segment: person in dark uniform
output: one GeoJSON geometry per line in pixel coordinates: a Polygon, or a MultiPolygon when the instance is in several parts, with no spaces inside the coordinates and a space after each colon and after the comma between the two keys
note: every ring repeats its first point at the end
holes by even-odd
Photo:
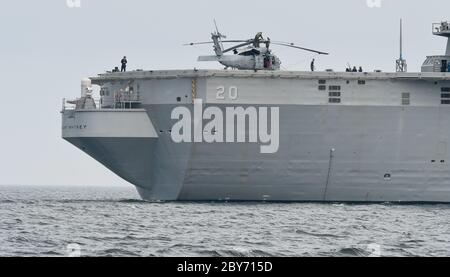
{"type": "Polygon", "coordinates": [[[311,71],[315,71],[315,59],[313,59],[310,66],[311,70],[311,71]]]}
{"type": "Polygon", "coordinates": [[[361,66],[360,66],[358,71],[361,72],[363,72],[363,70],[361,66]]]}
{"type": "Polygon", "coordinates": [[[124,57],[121,61],[122,66],[121,67],[121,72],[126,72],[127,60],[126,56],[124,56],[124,57]]]}
{"type": "Polygon", "coordinates": [[[255,37],[254,42],[253,40],[253,45],[255,48],[259,48],[260,47],[260,43],[263,39],[264,40],[262,33],[263,32],[258,32],[255,37]]]}
{"type": "Polygon", "coordinates": [[[352,71],[355,72],[357,72],[358,71],[356,67],[357,66],[354,66],[352,71]]]}

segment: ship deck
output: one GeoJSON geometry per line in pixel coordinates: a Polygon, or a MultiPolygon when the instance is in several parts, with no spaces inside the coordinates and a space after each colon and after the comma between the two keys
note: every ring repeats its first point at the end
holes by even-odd
{"type": "Polygon", "coordinates": [[[90,78],[94,84],[100,84],[111,81],[135,79],[166,79],[189,78],[222,77],[249,78],[275,78],[298,79],[318,79],[323,78],[327,79],[364,80],[378,80],[382,79],[405,80],[417,80],[440,81],[450,81],[450,73],[432,72],[409,73],[365,72],[340,72],[318,71],[314,72],[306,71],[268,71],[230,70],[197,70],[174,70],[140,71],[136,71],[109,73],[104,73],[90,78]]]}

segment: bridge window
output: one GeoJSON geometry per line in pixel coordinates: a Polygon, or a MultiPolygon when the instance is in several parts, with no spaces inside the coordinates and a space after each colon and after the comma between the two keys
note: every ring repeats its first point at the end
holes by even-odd
{"type": "MultiPolygon", "coordinates": [[[[448,105],[450,104],[450,87],[448,93],[441,93],[441,104],[448,105]]],[[[444,90],[448,88],[442,88],[442,92],[446,92],[446,90],[444,90]]]]}
{"type": "Polygon", "coordinates": [[[329,98],[329,103],[341,103],[341,99],[339,98],[329,98]]]}
{"type": "Polygon", "coordinates": [[[326,80],[319,80],[318,83],[322,85],[325,84],[326,84],[326,80]]]}
{"type": "Polygon", "coordinates": [[[340,97],[341,96],[341,92],[335,91],[331,92],[329,92],[329,97],[340,97]]]}
{"type": "Polygon", "coordinates": [[[341,90],[341,86],[329,86],[329,90],[336,91],[337,91],[341,90]]]}
{"type": "Polygon", "coordinates": [[[100,92],[100,96],[109,96],[109,90],[106,88],[101,88],[100,92]]]}
{"type": "Polygon", "coordinates": [[[410,105],[410,93],[402,93],[402,105],[410,105]]]}

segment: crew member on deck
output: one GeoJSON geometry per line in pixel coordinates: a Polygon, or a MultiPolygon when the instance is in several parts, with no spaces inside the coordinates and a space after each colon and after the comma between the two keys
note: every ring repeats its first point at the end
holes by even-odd
{"type": "Polygon", "coordinates": [[[311,67],[311,71],[315,71],[315,59],[313,59],[310,66],[311,67]]]}
{"type": "Polygon", "coordinates": [[[253,42],[253,46],[257,48],[261,47],[260,46],[260,42],[263,40],[264,40],[262,33],[263,32],[258,32],[255,37],[255,38],[253,42]]]}
{"type": "Polygon", "coordinates": [[[124,56],[124,57],[121,61],[122,66],[121,67],[121,72],[126,72],[127,60],[126,56],[124,56]]]}

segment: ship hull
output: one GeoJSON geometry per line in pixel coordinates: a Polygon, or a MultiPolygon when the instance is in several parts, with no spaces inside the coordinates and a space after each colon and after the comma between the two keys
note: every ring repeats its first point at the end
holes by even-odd
{"type": "MultiPolygon", "coordinates": [[[[279,148],[277,152],[268,154],[260,153],[261,143],[238,143],[174,142],[171,132],[175,122],[171,117],[172,110],[181,105],[193,111],[193,105],[188,103],[179,104],[169,103],[144,103],[139,112],[134,111],[145,124],[139,123],[130,118],[123,124],[135,129],[122,132],[115,122],[106,120],[100,124],[105,131],[102,135],[91,133],[80,136],[80,130],[64,135],[65,139],[84,151],[121,177],[134,185],[143,199],[150,201],[286,201],[337,202],[423,202],[450,203],[450,172],[448,146],[450,134],[450,109],[446,107],[387,105],[306,105],[269,102],[265,104],[238,104],[244,107],[279,107],[279,148]],[[106,135],[108,129],[114,129],[115,135],[106,135]]],[[[96,116],[106,112],[116,113],[112,110],[89,111],[89,117],[77,115],[88,113],[84,111],[63,112],[63,126],[86,125],[87,129],[96,116]]],[[[229,104],[205,103],[204,108],[211,106],[217,107],[225,113],[229,104]]]]}
{"type": "Polygon", "coordinates": [[[432,108],[329,107],[311,106],[284,106],[280,108],[280,147],[278,152],[270,155],[260,153],[260,145],[248,143],[174,143],[167,131],[173,123],[169,119],[173,106],[147,107],[148,113],[162,130],[158,134],[158,138],[117,138],[99,137],[67,138],[67,140],[93,157],[121,177],[135,185],[144,200],[161,200],[205,201],[214,200],[241,201],[315,201],[374,202],[450,202],[450,172],[446,159],[446,147],[439,148],[438,130],[450,125],[450,110],[437,111],[432,108]]]}

